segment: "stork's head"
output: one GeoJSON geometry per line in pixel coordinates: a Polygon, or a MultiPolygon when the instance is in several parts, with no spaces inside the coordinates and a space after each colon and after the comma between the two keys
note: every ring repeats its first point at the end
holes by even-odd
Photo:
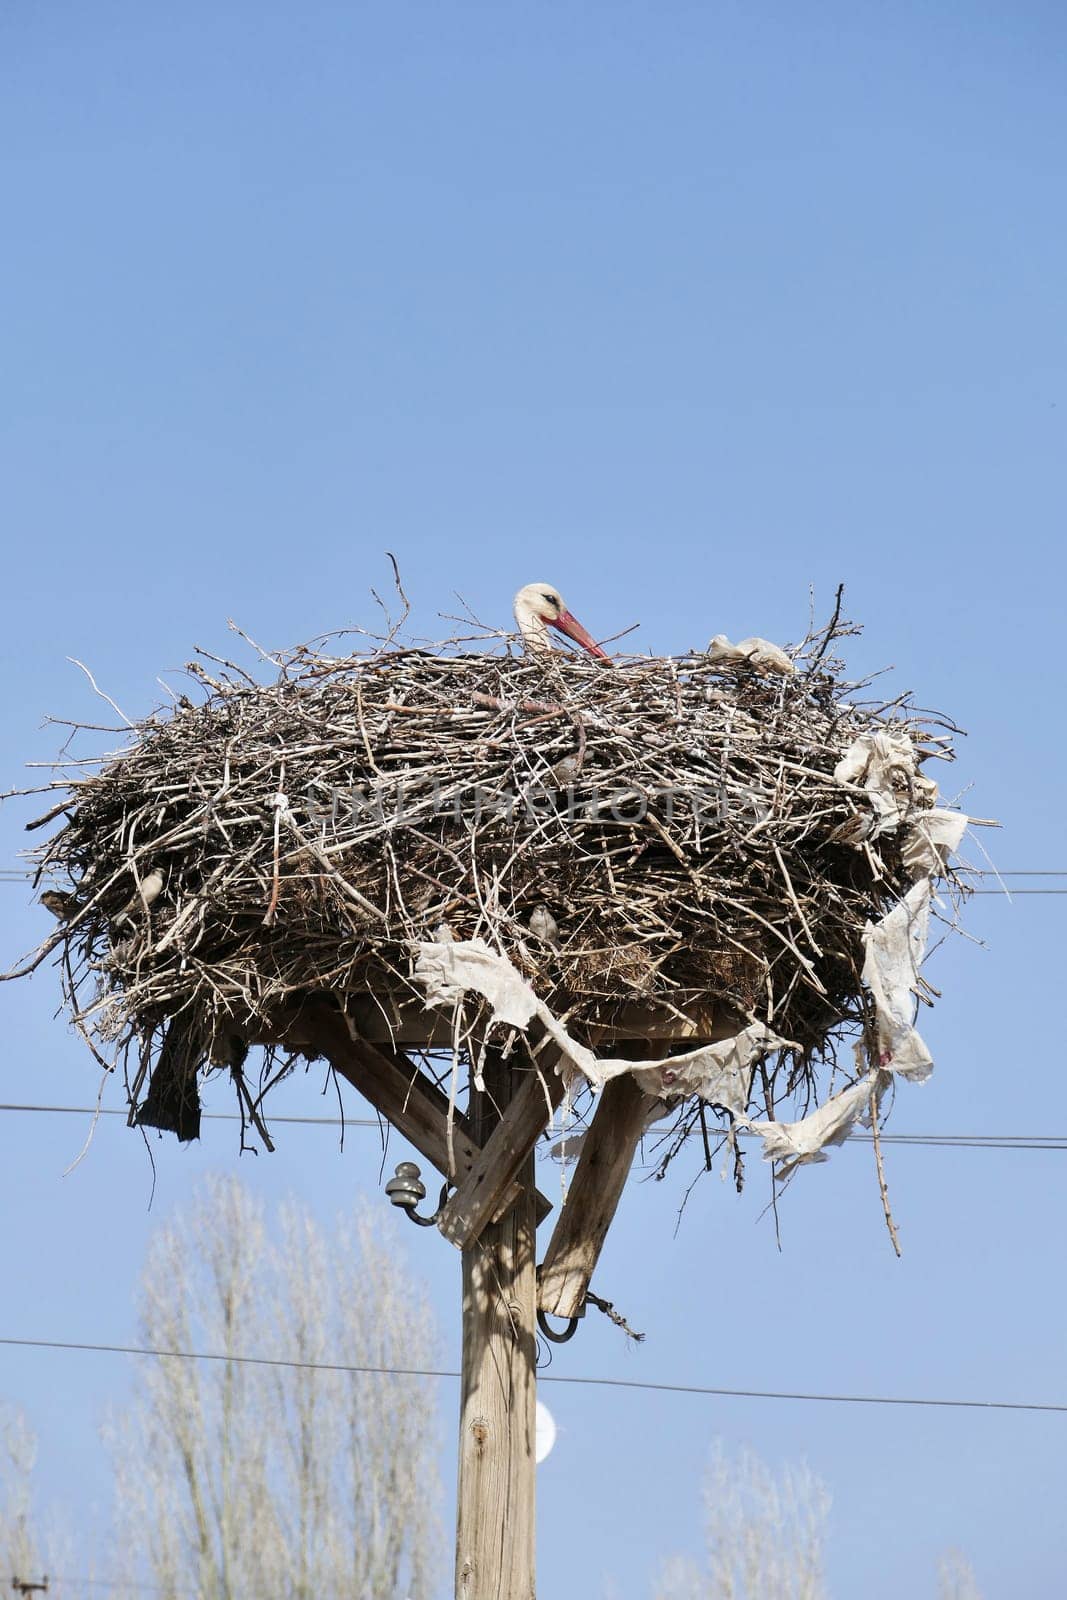
{"type": "Polygon", "coordinates": [[[552,627],[565,634],[595,657],[607,659],[607,654],[569,611],[558,590],[550,583],[531,583],[522,588],[514,598],[514,613],[519,631],[530,650],[545,650],[551,647],[547,628],[552,627]]]}

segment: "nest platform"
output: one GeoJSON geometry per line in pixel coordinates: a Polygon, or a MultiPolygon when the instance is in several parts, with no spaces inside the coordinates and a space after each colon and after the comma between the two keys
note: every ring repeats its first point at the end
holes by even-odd
{"type": "Polygon", "coordinates": [[[835,622],[793,649],[786,673],[698,652],[670,658],[615,657],[610,664],[557,653],[522,654],[510,640],[486,648],[406,647],[389,638],[348,656],[303,647],[245,670],[202,653],[190,667],[192,691],[128,729],[120,750],[55,778],[61,797],[37,824],[61,823],[34,857],[58,924],[31,964],[56,955],[70,1015],[102,1063],[125,1074],[132,1120],[190,1135],[199,1130],[199,1077],[228,1072],[247,1115],[268,1139],[263,1095],[299,1054],[326,1057],[382,1106],[382,1082],[393,1073],[385,1115],[440,1117],[446,1095],[453,1100],[447,1140],[421,1135],[452,1180],[472,1162],[438,1050],[478,1063],[486,1048],[517,1047],[553,1081],[599,1085],[630,1062],[642,1093],[675,1113],[666,1159],[712,1107],[729,1126],[756,1111],[777,1123],[788,1105],[805,1117],[826,1095],[821,1069],[837,1068],[836,1089],[859,1084],[866,1069],[888,1070],[885,1006],[871,977],[871,930],[908,901],[917,883],[944,880],[954,889],[943,818],[925,762],[952,758],[952,724],[847,681],[834,647],[848,628],[835,622]],[[734,1090],[723,1091],[708,1064],[732,1069],[734,1090]],[[250,1044],[268,1046],[257,1075],[246,1060],[250,1044]],[[466,977],[476,957],[493,981],[466,977]],[[728,1062],[738,1037],[754,1047],[728,1062]]]}

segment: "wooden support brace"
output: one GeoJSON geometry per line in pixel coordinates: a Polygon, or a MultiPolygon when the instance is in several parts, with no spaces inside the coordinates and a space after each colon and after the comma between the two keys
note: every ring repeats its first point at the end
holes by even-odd
{"type": "Polygon", "coordinates": [[[559,1054],[545,1051],[541,1061],[525,1076],[498,1123],[441,1213],[437,1224],[442,1235],[463,1251],[479,1238],[485,1226],[505,1209],[516,1177],[549,1122],[564,1093],[564,1085],[554,1066],[559,1054]]]}
{"type": "Polygon", "coordinates": [[[658,1102],[641,1090],[629,1072],[607,1082],[589,1128],[585,1134],[571,1185],[540,1269],[538,1299],[540,1311],[568,1319],[581,1314],[587,1290],[617,1208],[648,1116],[658,1102]]]}
{"type": "MultiPolygon", "coordinates": [[[[309,1049],[326,1058],[333,1069],[354,1086],[373,1106],[443,1176],[462,1183],[483,1155],[462,1112],[454,1108],[452,1145],[457,1171],[449,1173],[448,1100],[402,1052],[391,1052],[351,1035],[344,1014],[325,1002],[313,1001],[304,1006],[285,1033],[285,1043],[293,1049],[309,1049]]],[[[499,1198],[496,1211],[515,1202],[520,1186],[511,1181],[499,1198]]],[[[534,1195],[538,1222],[552,1209],[551,1203],[538,1192],[534,1195]]]]}

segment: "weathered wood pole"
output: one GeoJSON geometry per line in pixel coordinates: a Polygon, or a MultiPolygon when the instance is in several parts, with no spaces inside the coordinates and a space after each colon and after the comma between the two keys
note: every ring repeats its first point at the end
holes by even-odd
{"type": "MultiPolygon", "coordinates": [[[[498,1221],[489,1223],[476,1241],[462,1251],[462,1354],[456,1557],[456,1600],[535,1600],[535,1476],[536,1320],[534,1159],[530,1154],[519,1171],[520,1196],[498,1221]]],[[[483,1145],[511,1098],[531,1070],[518,1050],[509,1060],[488,1053],[484,1069],[485,1092],[472,1091],[469,1117],[475,1139],[483,1145]]]]}

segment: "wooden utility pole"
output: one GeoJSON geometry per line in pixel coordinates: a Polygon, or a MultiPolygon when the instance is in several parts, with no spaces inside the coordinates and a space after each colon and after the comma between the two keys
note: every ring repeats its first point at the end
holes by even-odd
{"type": "MultiPolygon", "coordinates": [[[[657,1103],[627,1073],[604,1087],[585,1137],[570,1190],[547,1248],[538,1284],[535,1228],[552,1207],[534,1186],[534,1151],[565,1091],[558,1045],[550,1038],[517,1041],[508,1057],[486,1049],[479,1089],[471,1069],[470,1109],[465,1117],[404,1051],[404,1044],[426,1049],[440,1042],[439,1017],[393,1015],[378,1038],[373,1010],[359,1020],[337,1005],[312,999],[275,1019],[269,1038],[315,1058],[324,1056],[447,1180],[453,1192],[433,1218],[441,1235],[462,1253],[462,1354],[455,1600],[535,1600],[535,1426],[538,1311],[570,1320],[582,1316],[589,1286],[643,1130],[657,1103]]],[[[599,1040],[639,1061],[670,1054],[671,1038],[661,1019],[629,1010],[616,1035],[599,1040]]],[[[680,1040],[726,1038],[737,1026],[701,1017],[680,1040]]],[[[394,1202],[414,1211],[418,1197],[402,1190],[394,1202]]]]}
{"type": "MultiPolygon", "coordinates": [[[[535,1588],[536,1221],[533,1150],[518,1170],[519,1196],[499,1219],[488,1223],[462,1253],[462,1360],[456,1554],[456,1600],[534,1600],[535,1588]]],[[[472,1088],[469,1118],[475,1141],[484,1147],[508,1105],[530,1076],[530,1065],[517,1049],[509,1060],[488,1051],[484,1067],[484,1092],[472,1088]]]]}

